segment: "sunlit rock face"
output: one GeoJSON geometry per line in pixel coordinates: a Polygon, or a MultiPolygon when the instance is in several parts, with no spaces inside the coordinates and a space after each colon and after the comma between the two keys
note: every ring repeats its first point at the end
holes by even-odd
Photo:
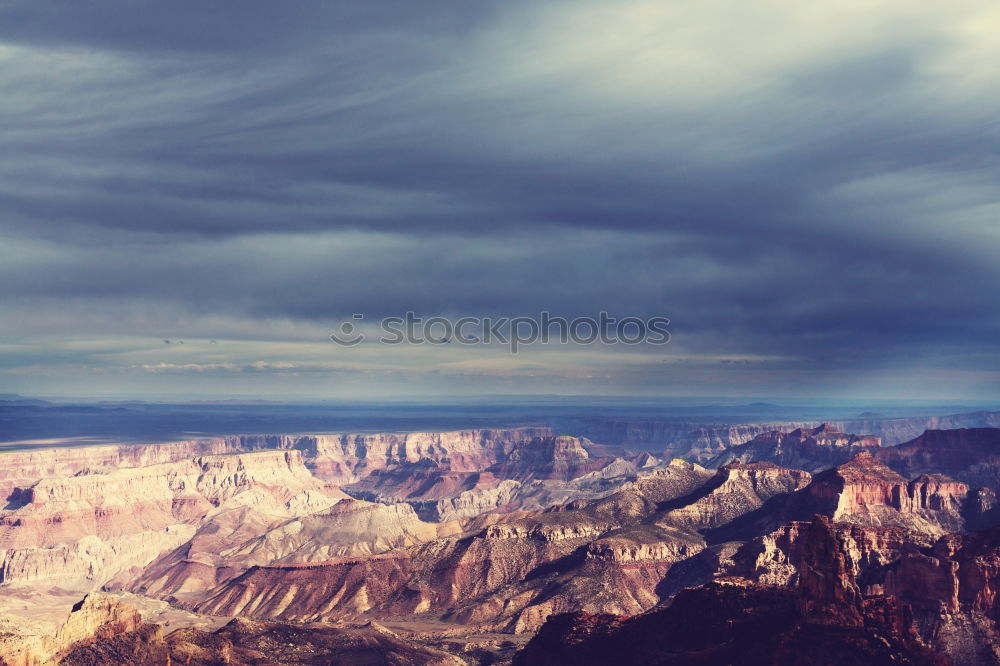
{"type": "Polygon", "coordinates": [[[40,634],[28,627],[26,632],[10,631],[0,637],[0,661],[11,666],[46,666],[66,663],[67,654],[76,647],[102,640],[107,640],[119,635],[137,631],[142,625],[142,617],[135,608],[108,596],[97,594],[90,594],[83,598],[70,609],[68,616],[53,635],[40,634]]]}
{"type": "MultiPolygon", "coordinates": [[[[355,481],[374,471],[397,465],[425,463],[455,472],[476,472],[507,459],[515,450],[543,440],[553,443],[550,447],[554,452],[556,437],[550,428],[541,427],[499,430],[472,430],[436,433],[394,433],[307,435],[239,435],[154,444],[99,445],[6,452],[0,453],[0,493],[7,499],[14,490],[28,488],[44,478],[64,478],[79,474],[148,466],[205,456],[252,452],[262,450],[299,450],[305,464],[318,478],[339,484],[355,481]]],[[[562,448],[575,449],[571,443],[562,448]]]]}
{"type": "Polygon", "coordinates": [[[930,476],[926,475],[910,481],[893,471],[870,453],[864,451],[847,463],[816,476],[805,492],[809,500],[808,506],[838,521],[872,525],[896,525],[910,528],[915,532],[937,536],[964,528],[964,520],[961,514],[968,492],[968,485],[940,475],[930,476]]]}
{"type": "Polygon", "coordinates": [[[417,544],[460,531],[460,527],[453,523],[428,523],[420,520],[408,504],[385,505],[344,498],[329,508],[293,517],[248,515],[246,511],[222,511],[206,518],[192,538],[153,561],[139,575],[124,585],[131,591],[157,597],[181,600],[198,599],[251,567],[275,563],[305,563],[368,555],[417,544]],[[247,518],[256,518],[256,524],[247,518]]]}
{"type": "Polygon", "coordinates": [[[467,662],[455,656],[402,638],[380,625],[370,622],[355,627],[335,627],[328,625],[295,625],[234,619],[215,631],[192,627],[176,628],[145,621],[136,608],[106,595],[91,593],[72,606],[66,619],[54,633],[34,633],[32,627],[24,627],[25,633],[13,631],[0,635],[0,662],[12,666],[105,666],[169,664],[173,663],[198,666],[259,666],[263,664],[342,663],[390,663],[417,666],[461,666],[467,662]]]}
{"type": "Polygon", "coordinates": [[[199,456],[228,454],[246,450],[240,438],[225,438],[220,437],[147,445],[94,445],[23,451],[0,452],[0,500],[8,498],[15,489],[26,489],[45,478],[65,478],[84,473],[92,473],[124,468],[143,467],[168,462],[174,462],[199,456]]]}
{"type": "Polygon", "coordinates": [[[195,535],[196,527],[210,516],[239,507],[261,516],[284,517],[325,508],[345,496],[314,477],[305,467],[300,451],[266,451],[228,456],[203,456],[183,461],[42,480],[26,490],[17,508],[0,511],[0,584],[47,584],[76,589],[91,589],[131,570],[146,566],[163,551],[180,545],[195,535]]]}
{"type": "Polygon", "coordinates": [[[698,530],[722,527],[737,518],[760,508],[769,500],[775,497],[789,494],[807,486],[811,479],[811,474],[802,471],[786,469],[770,463],[759,463],[741,464],[737,463],[720,468],[709,483],[705,493],[683,506],[671,509],[660,520],[661,524],[698,530]]]}
{"type": "MultiPolygon", "coordinates": [[[[267,448],[294,449],[303,451],[307,464],[318,477],[339,484],[356,482],[378,471],[400,469],[418,472],[417,466],[455,473],[481,472],[496,464],[515,461],[525,455],[542,457],[553,464],[560,460],[569,462],[576,458],[586,459],[586,452],[575,438],[557,437],[548,427],[499,430],[471,430],[448,432],[345,434],[296,436],[242,436],[238,445],[244,448],[267,448]]],[[[551,473],[557,473],[566,468],[556,465],[551,473]]]]}

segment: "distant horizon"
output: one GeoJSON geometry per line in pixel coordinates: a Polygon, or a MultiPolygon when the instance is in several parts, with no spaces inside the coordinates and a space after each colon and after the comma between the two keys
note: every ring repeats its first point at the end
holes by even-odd
{"type": "Polygon", "coordinates": [[[605,395],[599,394],[563,394],[549,393],[527,394],[478,394],[452,395],[444,394],[427,397],[395,395],[378,398],[321,397],[302,395],[289,396],[242,394],[201,394],[195,393],[173,394],[30,394],[8,393],[0,395],[0,403],[21,400],[35,400],[62,403],[73,401],[84,402],[172,404],[176,405],[225,402],[234,403],[261,403],[292,405],[352,404],[369,405],[391,404],[434,405],[495,403],[514,404],[539,401],[575,405],[614,403],[647,406],[663,403],[681,406],[784,407],[827,405],[943,406],[949,405],[994,406],[1000,409],[1000,399],[957,397],[895,398],[856,396],[852,397],[711,395],[685,396],[638,394],[605,395]]]}
{"type": "MultiPolygon", "coordinates": [[[[548,425],[562,434],[576,434],[589,423],[658,423],[714,425],[884,421],[1000,414],[1000,405],[988,402],[904,401],[887,402],[810,399],[766,402],[730,399],[641,399],[617,397],[549,396],[490,397],[468,396],[446,400],[339,400],[311,401],[236,399],[197,400],[75,399],[52,401],[27,397],[0,401],[0,449],[12,450],[50,441],[59,446],[113,441],[143,443],[242,434],[317,434],[343,432],[432,432],[548,425]]],[[[997,419],[987,416],[964,420],[969,423],[996,423],[997,419]]]]}

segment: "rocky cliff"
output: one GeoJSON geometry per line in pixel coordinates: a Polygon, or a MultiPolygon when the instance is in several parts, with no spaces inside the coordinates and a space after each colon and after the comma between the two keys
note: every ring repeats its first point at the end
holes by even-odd
{"type": "Polygon", "coordinates": [[[917,533],[939,536],[946,533],[961,530],[964,523],[961,513],[969,489],[967,485],[941,475],[925,475],[910,481],[895,472],[868,452],[857,454],[850,462],[816,476],[804,493],[803,509],[824,514],[835,520],[870,525],[896,525],[906,527],[917,533]]]}
{"type": "MultiPolygon", "coordinates": [[[[0,479],[19,486],[10,492],[6,508],[0,511],[0,584],[45,582],[85,590],[107,582],[156,558],[161,553],[179,548],[203,553],[237,547],[289,519],[323,510],[344,495],[331,483],[369,481],[370,496],[388,501],[442,502],[434,517],[440,520],[467,518],[511,504],[515,490],[531,485],[507,511],[529,503],[536,508],[578,497],[595,497],[594,484],[575,486],[569,480],[614,466],[614,459],[590,457],[583,439],[556,436],[544,428],[423,433],[305,436],[237,436],[146,446],[98,446],[0,454],[0,479]],[[191,538],[205,547],[185,545],[191,538]],[[184,456],[207,452],[230,454],[184,456]]],[[[236,575],[238,564],[213,573],[212,556],[182,558],[194,587],[211,583],[216,575],[236,575]]],[[[352,552],[331,544],[327,556],[376,552],[391,545],[409,545],[423,538],[385,539],[364,538],[352,552]]],[[[175,582],[162,588],[183,588],[185,583],[175,582]]],[[[319,558],[319,548],[306,559],[319,558]]]]}
{"type": "Polygon", "coordinates": [[[911,478],[923,474],[944,474],[967,483],[975,488],[986,487],[993,489],[1000,487],[1000,428],[963,428],[955,430],[928,430],[914,439],[898,446],[881,450],[877,454],[880,459],[899,473],[911,478]]]}
{"type": "Polygon", "coordinates": [[[644,453],[627,459],[615,458],[599,469],[580,475],[568,480],[544,478],[533,478],[523,481],[507,479],[487,483],[477,480],[476,487],[441,499],[416,500],[406,499],[424,519],[441,521],[470,519],[488,512],[507,513],[514,511],[538,511],[576,501],[587,501],[607,496],[636,480],[644,473],[659,466],[659,460],[644,453]]]}
{"type": "Polygon", "coordinates": [[[770,463],[758,463],[742,464],[737,463],[720,468],[712,479],[703,487],[700,496],[684,498],[685,505],[676,507],[669,507],[657,521],[661,524],[696,530],[708,530],[721,527],[738,518],[761,508],[772,498],[788,495],[807,486],[810,482],[811,474],[802,471],[786,469],[770,463]]]}
{"type": "MultiPolygon", "coordinates": [[[[1000,583],[1000,527],[962,535],[952,534],[933,540],[898,527],[866,526],[847,523],[831,523],[829,529],[838,552],[838,570],[855,581],[857,592],[865,599],[890,596],[908,606],[912,625],[924,642],[944,654],[956,664],[1000,664],[1000,634],[997,623],[1000,615],[996,592],[1000,583]]],[[[829,579],[829,570],[810,571],[810,560],[816,548],[815,525],[814,521],[791,523],[744,546],[736,555],[732,572],[763,584],[817,586],[829,579]]]]}
{"type": "MultiPolygon", "coordinates": [[[[368,435],[244,436],[169,445],[165,458],[198,446],[232,451],[112,469],[92,465],[63,476],[38,479],[12,493],[0,516],[0,580],[13,595],[5,608],[34,604],[36,591],[54,588],[128,590],[190,611],[251,619],[231,635],[200,632],[178,642],[161,627],[139,624],[116,637],[78,645],[72,663],[103,663],[127,653],[201,659],[251,659],[251,651],[279,637],[308,642],[307,632],[295,633],[281,622],[405,621],[421,625],[440,637],[456,631],[530,635],[555,614],[578,613],[543,631],[551,645],[561,639],[601,652],[586,636],[599,634],[618,650],[623,635],[646,652],[623,652],[655,664],[654,645],[627,627],[643,627],[666,635],[669,664],[756,657],[759,663],[795,663],[819,644],[842,656],[837,637],[863,658],[927,664],[920,640],[963,664],[986,663],[997,640],[995,601],[1000,558],[992,532],[964,533],[994,523],[999,509],[993,487],[969,489],[965,479],[987,480],[994,472],[993,431],[928,434],[900,448],[879,448],[875,438],[849,435],[827,425],[789,432],[768,432],[727,453],[733,460],[713,470],[681,459],[664,464],[650,454],[606,457],[613,447],[540,429],[368,435]],[[816,474],[746,458],[762,457],[816,463],[850,454],[851,458],[816,474]],[[716,647],[700,641],[687,616],[700,613],[720,639],[716,647]],[[730,577],[691,592],[721,573],[730,577]],[[661,624],[669,611],[677,633],[661,624]],[[749,635],[746,656],[736,645],[749,635]],[[342,481],[355,497],[339,492],[342,481]]],[[[365,631],[350,638],[379,643],[382,630],[365,631]]],[[[18,645],[38,651],[40,637],[20,636],[18,645]]],[[[344,648],[347,633],[319,638],[344,648]]],[[[72,450],[61,465],[79,465],[79,453],[72,450]]]]}
{"type": "Polygon", "coordinates": [[[925,647],[913,629],[908,607],[887,596],[865,598],[858,588],[836,530],[823,518],[804,526],[803,574],[795,587],[765,586],[742,578],[721,578],[702,587],[681,591],[669,606],[632,618],[578,612],[551,617],[513,662],[519,666],[570,662],[583,666],[602,664],[740,665],[761,664],[919,664],[944,666],[949,660],[925,647]]]}
{"type": "Polygon", "coordinates": [[[45,584],[89,590],[131,569],[145,566],[164,550],[177,546],[193,536],[196,526],[213,513],[236,507],[248,507],[257,513],[287,517],[328,507],[343,495],[315,479],[304,466],[300,451],[268,451],[228,456],[204,456],[184,461],[43,480],[26,490],[24,500],[17,508],[0,511],[0,584],[45,584]]]}
{"type": "Polygon", "coordinates": [[[1000,529],[993,528],[980,532],[942,537],[930,548],[905,553],[888,567],[883,576],[883,587],[886,594],[892,594],[913,607],[917,626],[926,641],[942,651],[959,664],[1000,664],[1000,595],[1000,529]]]}
{"type": "Polygon", "coordinates": [[[126,632],[133,632],[140,628],[142,621],[140,614],[131,606],[104,595],[93,594],[85,597],[72,608],[66,620],[54,635],[31,633],[20,634],[8,633],[0,636],[0,660],[11,666],[46,666],[64,663],[63,659],[68,652],[85,644],[110,638],[126,632]]]}
{"type": "Polygon", "coordinates": [[[881,446],[881,440],[874,436],[849,434],[840,431],[830,424],[822,424],[814,428],[798,428],[789,432],[773,431],[759,435],[747,443],[729,448],[705,463],[709,467],[718,467],[735,462],[748,462],[767,461],[789,468],[817,472],[846,462],[859,452],[875,450],[881,446]]]}
{"type": "Polygon", "coordinates": [[[206,456],[242,453],[264,450],[295,450],[301,452],[306,465],[317,477],[338,484],[351,483],[374,471],[393,466],[426,462],[454,472],[474,472],[503,461],[516,449],[534,441],[555,437],[549,428],[522,428],[501,430],[472,430],[436,433],[399,433],[300,435],[239,435],[153,444],[97,445],[0,452],[0,499],[19,502],[22,491],[47,478],[64,478],[125,468],[138,468],[206,456]]]}
{"type": "MultiPolygon", "coordinates": [[[[339,484],[355,482],[379,470],[420,466],[456,473],[471,473],[483,471],[516,455],[518,451],[546,448],[550,454],[556,453],[553,443],[558,439],[549,428],[521,428],[502,430],[471,430],[448,432],[345,434],[302,436],[244,436],[239,438],[242,446],[250,448],[273,448],[302,450],[309,466],[318,477],[339,484]]],[[[549,463],[555,459],[549,455],[549,463]]]]}
{"type": "Polygon", "coordinates": [[[123,468],[143,467],[158,464],[178,461],[205,455],[221,455],[245,450],[239,438],[210,438],[149,445],[97,445],[0,452],[0,501],[7,499],[17,502],[19,493],[12,498],[11,494],[17,489],[28,489],[42,479],[72,477],[78,474],[100,472],[123,468]]]}
{"type": "Polygon", "coordinates": [[[359,498],[376,501],[431,501],[455,497],[464,492],[479,492],[492,490],[505,480],[514,480],[522,483],[535,480],[553,480],[565,482],[601,469],[615,462],[614,458],[592,457],[587,450],[588,441],[573,437],[547,435],[520,438],[502,442],[492,442],[492,448],[475,456],[469,454],[455,458],[453,454],[412,459],[399,458],[388,461],[384,466],[375,467],[367,462],[363,468],[366,472],[362,478],[343,487],[345,491],[359,498]]]}

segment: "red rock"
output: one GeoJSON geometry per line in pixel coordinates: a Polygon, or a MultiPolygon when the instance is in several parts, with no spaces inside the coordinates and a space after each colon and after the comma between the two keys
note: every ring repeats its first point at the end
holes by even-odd
{"type": "Polygon", "coordinates": [[[849,557],[835,528],[820,516],[803,529],[803,575],[797,588],[761,585],[741,578],[721,578],[701,588],[682,591],[668,607],[630,618],[580,613],[552,616],[515,659],[515,666],[570,663],[580,666],[607,664],[733,665],[768,664],[794,665],[846,663],[868,665],[894,663],[942,666],[951,662],[923,646],[914,632],[909,608],[890,597],[863,598],[848,563],[849,557]]]}
{"type": "Polygon", "coordinates": [[[1000,483],[1000,428],[963,428],[954,430],[928,430],[915,439],[895,447],[886,448],[878,452],[878,457],[892,468],[909,477],[925,474],[944,474],[977,487],[996,488],[1000,483]]]}

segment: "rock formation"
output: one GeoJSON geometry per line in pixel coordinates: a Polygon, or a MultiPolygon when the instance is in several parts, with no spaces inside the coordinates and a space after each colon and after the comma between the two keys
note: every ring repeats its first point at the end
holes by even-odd
{"type": "Polygon", "coordinates": [[[963,428],[955,430],[928,430],[914,439],[898,446],[884,449],[878,452],[878,457],[896,471],[910,478],[923,474],[943,474],[967,483],[974,488],[983,487],[994,489],[1000,488],[1000,428],[963,428]]]}
{"type": "Polygon", "coordinates": [[[0,498],[16,503],[21,501],[22,492],[42,479],[71,477],[78,474],[102,473],[123,468],[138,468],[196,458],[266,450],[293,450],[301,452],[306,466],[319,478],[339,485],[356,481],[374,471],[397,465],[427,463],[456,472],[476,472],[504,460],[517,448],[538,440],[555,437],[549,428],[521,428],[502,430],[473,430],[438,433],[404,433],[306,435],[239,435],[154,444],[98,445],[0,452],[0,498]]]}
{"type": "Polygon", "coordinates": [[[539,514],[498,522],[473,535],[434,540],[425,544],[365,558],[354,558],[307,566],[258,566],[231,581],[193,608],[204,613],[302,621],[349,617],[363,612],[380,616],[422,614],[495,630],[532,631],[550,614],[576,609],[598,612],[638,613],[653,606],[685,581],[711,573],[705,565],[691,566],[708,546],[698,530],[724,523],[763,506],[772,497],[792,492],[808,483],[808,473],[785,470],[771,464],[735,465],[713,473],[690,463],[677,462],[645,474],[619,492],[597,501],[571,503],[539,514]]]}
{"type": "MultiPolygon", "coordinates": [[[[924,642],[947,656],[957,664],[1000,664],[1000,634],[997,623],[1000,617],[996,591],[1000,581],[1000,527],[962,535],[946,535],[934,541],[898,527],[864,526],[847,523],[835,523],[828,526],[840,553],[840,569],[856,582],[857,591],[866,599],[888,595],[909,606],[913,625],[924,642]]],[[[780,585],[817,585],[828,578],[829,571],[810,572],[809,557],[816,547],[813,522],[795,522],[746,545],[736,554],[732,572],[763,584],[780,585]]]]}
{"type": "Polygon", "coordinates": [[[235,619],[213,633],[188,627],[168,632],[161,626],[144,622],[135,608],[103,595],[89,595],[73,607],[66,621],[53,636],[22,636],[7,634],[0,637],[0,663],[10,666],[103,666],[170,664],[202,666],[260,666],[280,664],[324,664],[349,666],[366,663],[442,666],[462,666],[466,662],[452,655],[404,639],[372,621],[359,626],[296,625],[235,619]]]}
{"type": "Polygon", "coordinates": [[[135,608],[103,595],[88,595],[72,607],[68,617],[55,634],[51,636],[34,633],[23,635],[8,633],[0,636],[0,661],[12,666],[47,666],[51,664],[63,663],[62,658],[65,653],[82,644],[111,638],[122,633],[135,631],[141,627],[142,618],[135,608]]]}
{"type": "Polygon", "coordinates": [[[24,501],[13,509],[0,511],[0,584],[46,584],[85,590],[92,589],[125,572],[145,566],[165,549],[174,548],[193,536],[196,525],[212,515],[238,507],[278,518],[327,508],[344,494],[328,488],[308,472],[298,451],[269,451],[229,456],[205,456],[178,462],[41,480],[25,491],[24,501]]]}
{"type": "Polygon", "coordinates": [[[828,423],[812,428],[798,428],[790,432],[774,431],[761,434],[745,444],[730,447],[705,464],[710,467],[719,467],[734,462],[753,462],[762,461],[771,462],[787,468],[818,472],[846,462],[862,451],[870,451],[878,449],[882,443],[878,437],[843,433],[828,423]]]}
{"type": "Polygon", "coordinates": [[[147,566],[141,575],[127,584],[127,589],[156,597],[182,599],[196,598],[254,566],[272,563],[304,563],[367,555],[425,542],[459,530],[458,525],[422,522],[408,504],[385,505],[344,499],[327,509],[275,522],[272,517],[253,522],[243,508],[215,513],[206,520],[191,539],[147,566]]]}
{"type": "Polygon", "coordinates": [[[1000,605],[997,592],[1000,587],[1000,527],[964,535],[948,535],[937,541],[932,548],[907,552],[886,568],[883,577],[884,591],[911,605],[916,619],[916,625],[926,641],[946,654],[959,664],[1000,664],[1000,605]]]}
{"type": "Polygon", "coordinates": [[[584,666],[610,663],[623,664],[720,665],[848,663],[873,665],[890,663],[943,665],[950,661],[924,646],[912,628],[909,608],[892,597],[862,597],[837,534],[824,517],[802,527],[804,534],[802,574],[796,587],[765,586],[742,578],[721,578],[700,588],[681,591],[667,607],[632,618],[578,612],[551,617],[513,662],[518,666],[567,662],[584,666]]]}
{"type": "Polygon", "coordinates": [[[660,523],[695,530],[707,530],[721,527],[740,517],[760,508],[769,500],[778,496],[786,496],[810,484],[811,474],[802,471],[786,469],[770,463],[759,463],[741,464],[737,463],[720,468],[699,497],[685,498],[689,500],[682,506],[671,508],[659,519],[660,523]]]}
{"type": "Polygon", "coordinates": [[[895,472],[868,452],[862,452],[845,464],[816,476],[805,492],[805,510],[824,514],[835,520],[860,524],[905,526],[917,533],[939,535],[963,529],[963,519],[961,514],[969,486],[942,475],[924,475],[910,481],[895,472]]]}
{"type": "MultiPolygon", "coordinates": [[[[679,458],[665,464],[649,453],[630,454],[617,444],[559,435],[545,428],[357,435],[241,435],[148,447],[95,447],[90,455],[75,449],[0,455],[0,479],[12,488],[0,516],[0,583],[10,595],[2,607],[31,613],[34,602],[61,589],[119,593],[147,611],[153,602],[200,623],[217,616],[240,618],[226,627],[145,622],[110,598],[92,594],[62,630],[31,633],[11,624],[1,652],[20,666],[58,659],[75,664],[129,663],[135,659],[259,664],[294,658],[291,642],[308,658],[334,664],[341,651],[362,660],[383,649],[403,663],[454,663],[439,647],[477,635],[484,664],[543,629],[519,659],[580,661],[621,655],[624,663],[799,663],[835,658],[862,663],[944,663],[926,645],[958,664],[997,664],[1000,570],[999,506],[996,500],[1000,443],[993,429],[928,433],[900,447],[879,447],[876,437],[850,435],[826,425],[774,433],[737,426],[699,450],[721,465],[714,470],[679,458]],[[420,626],[421,646],[372,621],[420,626]],[[744,440],[720,454],[724,441],[744,440]]],[[[628,436],[667,436],[669,429],[650,426],[628,436]]]]}

